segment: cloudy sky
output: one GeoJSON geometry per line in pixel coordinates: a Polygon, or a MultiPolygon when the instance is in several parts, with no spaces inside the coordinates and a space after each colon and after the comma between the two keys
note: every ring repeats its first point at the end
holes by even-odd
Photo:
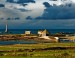
{"type": "Polygon", "coordinates": [[[62,0],[63,1],[59,0],[55,1],[49,0],[0,0],[0,29],[4,29],[5,28],[5,24],[7,20],[8,22],[8,28],[11,29],[75,29],[75,0],[64,0],[66,1],[62,0]]]}

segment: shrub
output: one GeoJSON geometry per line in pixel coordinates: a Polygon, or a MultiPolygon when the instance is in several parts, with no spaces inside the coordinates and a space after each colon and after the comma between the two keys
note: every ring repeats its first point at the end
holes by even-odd
{"type": "Polygon", "coordinates": [[[69,56],[69,53],[66,52],[61,55],[63,56],[69,56]]]}

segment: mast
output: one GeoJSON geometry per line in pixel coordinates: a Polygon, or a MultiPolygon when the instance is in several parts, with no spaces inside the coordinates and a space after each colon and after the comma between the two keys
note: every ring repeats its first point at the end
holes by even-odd
{"type": "Polygon", "coordinates": [[[6,26],[5,31],[7,34],[8,30],[8,25],[6,20],[6,26]]]}

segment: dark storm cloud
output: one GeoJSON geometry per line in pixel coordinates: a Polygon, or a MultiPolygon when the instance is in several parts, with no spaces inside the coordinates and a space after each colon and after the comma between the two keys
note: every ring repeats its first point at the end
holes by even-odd
{"type": "Polygon", "coordinates": [[[28,4],[21,4],[22,6],[26,6],[28,4]]]}
{"type": "Polygon", "coordinates": [[[45,5],[46,9],[44,11],[43,15],[36,18],[34,19],[46,19],[44,20],[48,19],[51,20],[62,19],[66,20],[67,19],[75,19],[75,4],[69,4],[57,6],[55,5],[51,6],[48,2],[44,2],[43,5],[45,5]]]}
{"type": "Polygon", "coordinates": [[[22,12],[26,12],[31,10],[25,10],[27,9],[19,8],[21,9],[17,9],[21,11],[22,12]]]}
{"type": "Polygon", "coordinates": [[[44,7],[50,7],[50,4],[47,2],[42,3],[46,6],[44,7]]]}
{"type": "Polygon", "coordinates": [[[16,3],[29,3],[30,2],[35,3],[35,1],[33,0],[19,0],[16,2],[13,0],[8,0],[5,2],[16,3]]]}
{"type": "Polygon", "coordinates": [[[26,19],[28,20],[29,19],[34,19],[30,16],[29,15],[26,19]]]}
{"type": "Polygon", "coordinates": [[[0,7],[4,7],[4,4],[0,4],[0,7]]]}

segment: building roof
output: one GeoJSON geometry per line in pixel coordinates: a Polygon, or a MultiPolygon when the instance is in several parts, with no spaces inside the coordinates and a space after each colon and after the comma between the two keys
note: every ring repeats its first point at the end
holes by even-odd
{"type": "Polygon", "coordinates": [[[46,29],[41,33],[49,34],[49,33],[46,29]]]}

